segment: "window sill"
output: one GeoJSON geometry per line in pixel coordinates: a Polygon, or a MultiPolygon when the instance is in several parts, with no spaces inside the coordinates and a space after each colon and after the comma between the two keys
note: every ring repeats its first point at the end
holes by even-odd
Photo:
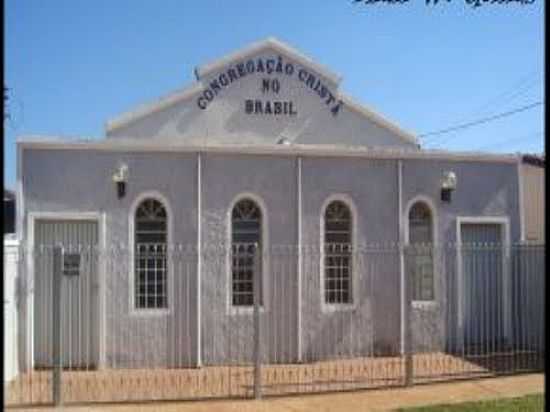
{"type": "Polygon", "coordinates": [[[435,309],[439,307],[439,306],[438,302],[434,300],[429,300],[431,301],[412,301],[412,308],[417,309],[435,309]]]}
{"type": "MultiPolygon", "coordinates": [[[[230,306],[228,310],[228,314],[233,316],[246,315],[253,315],[254,313],[254,307],[252,306],[248,307],[230,306]]],[[[264,305],[260,307],[260,312],[261,314],[267,312],[267,310],[264,305]]]]}
{"type": "Polygon", "coordinates": [[[157,309],[140,309],[134,308],[130,310],[130,316],[137,317],[159,317],[166,316],[170,314],[170,310],[169,308],[157,309]]]}
{"type": "Polygon", "coordinates": [[[354,304],[330,304],[322,303],[321,307],[322,313],[326,313],[345,312],[354,311],[358,305],[354,304]]]}

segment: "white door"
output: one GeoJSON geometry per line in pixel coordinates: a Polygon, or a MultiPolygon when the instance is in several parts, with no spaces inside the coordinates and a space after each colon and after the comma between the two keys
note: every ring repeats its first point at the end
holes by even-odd
{"type": "Polygon", "coordinates": [[[34,352],[35,366],[52,366],[52,325],[53,249],[55,245],[62,244],[64,253],[61,281],[61,337],[62,341],[61,354],[63,367],[91,368],[97,365],[98,355],[98,297],[97,256],[98,226],[96,221],[82,220],[37,220],[35,224],[34,261],[34,352]]]}

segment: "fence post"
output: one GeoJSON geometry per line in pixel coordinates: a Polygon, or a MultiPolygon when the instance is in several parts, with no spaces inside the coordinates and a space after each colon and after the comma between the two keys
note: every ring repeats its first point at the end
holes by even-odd
{"type": "Polygon", "coordinates": [[[414,372],[413,367],[412,329],[411,321],[412,299],[412,277],[410,273],[408,273],[407,268],[411,268],[411,251],[410,247],[405,247],[405,269],[404,283],[403,286],[405,290],[404,297],[405,295],[404,332],[405,372],[405,386],[413,386],[413,376],[414,372]]]}
{"type": "Polygon", "coordinates": [[[55,246],[53,250],[53,274],[52,297],[52,321],[53,357],[52,396],[54,405],[58,406],[62,404],[61,393],[61,375],[62,371],[61,356],[61,297],[61,287],[63,260],[63,250],[61,246],[55,246]]]}
{"type": "Polygon", "coordinates": [[[253,303],[254,301],[254,399],[261,399],[261,331],[260,308],[262,283],[261,280],[261,250],[257,242],[254,246],[253,262],[254,274],[253,290],[254,294],[253,303]]]}

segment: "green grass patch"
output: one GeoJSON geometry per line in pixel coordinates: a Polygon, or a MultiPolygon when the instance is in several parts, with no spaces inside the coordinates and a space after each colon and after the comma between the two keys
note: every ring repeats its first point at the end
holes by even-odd
{"type": "Polygon", "coordinates": [[[444,404],[431,406],[397,409],[401,412],[535,412],[544,411],[544,394],[537,394],[535,395],[529,395],[521,397],[477,402],[471,402],[456,404],[444,404]]]}

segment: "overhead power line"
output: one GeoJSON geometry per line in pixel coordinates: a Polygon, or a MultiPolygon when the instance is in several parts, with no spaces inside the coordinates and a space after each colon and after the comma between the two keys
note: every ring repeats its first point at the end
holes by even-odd
{"type": "Polygon", "coordinates": [[[528,76],[524,78],[508,90],[496,96],[495,98],[491,99],[485,104],[477,109],[474,113],[482,113],[488,109],[494,109],[499,106],[514,99],[519,96],[523,95],[539,83],[540,79],[537,79],[537,71],[535,70],[528,76]]]}
{"type": "Polygon", "coordinates": [[[454,123],[462,123],[466,121],[474,115],[488,116],[492,113],[487,113],[487,109],[491,109],[495,113],[495,108],[502,105],[503,102],[512,100],[520,95],[524,94],[527,92],[540,81],[536,79],[538,70],[534,69],[521,78],[509,88],[503,92],[491,98],[481,105],[472,111],[468,115],[464,115],[459,118],[455,119],[454,123]]]}
{"type": "Polygon", "coordinates": [[[542,101],[538,101],[522,107],[506,112],[501,113],[488,117],[480,119],[470,122],[446,128],[430,132],[424,133],[417,136],[420,138],[424,138],[430,136],[435,136],[447,133],[454,131],[463,129],[477,125],[487,123],[491,121],[506,117],[518,113],[540,106],[545,103],[542,101]]]}
{"type": "Polygon", "coordinates": [[[534,139],[532,138],[538,137],[544,135],[544,131],[541,131],[533,133],[520,137],[518,137],[501,141],[490,143],[492,144],[482,146],[474,150],[478,150],[482,151],[490,149],[499,146],[503,146],[512,143],[531,141],[534,139]]]}
{"type": "MultiPolygon", "coordinates": [[[[496,108],[500,106],[504,103],[509,102],[526,93],[540,82],[540,79],[537,79],[537,70],[533,70],[526,76],[522,78],[510,88],[504,92],[489,100],[484,104],[470,113],[482,116],[490,116],[497,112],[496,108]],[[491,109],[488,112],[487,109],[491,109]]],[[[436,136],[427,139],[424,143],[427,144],[434,144],[436,140],[438,147],[457,137],[455,132],[455,136],[450,135],[436,136]]],[[[468,120],[472,115],[467,117],[463,117],[455,122],[460,124],[468,120]]]]}

